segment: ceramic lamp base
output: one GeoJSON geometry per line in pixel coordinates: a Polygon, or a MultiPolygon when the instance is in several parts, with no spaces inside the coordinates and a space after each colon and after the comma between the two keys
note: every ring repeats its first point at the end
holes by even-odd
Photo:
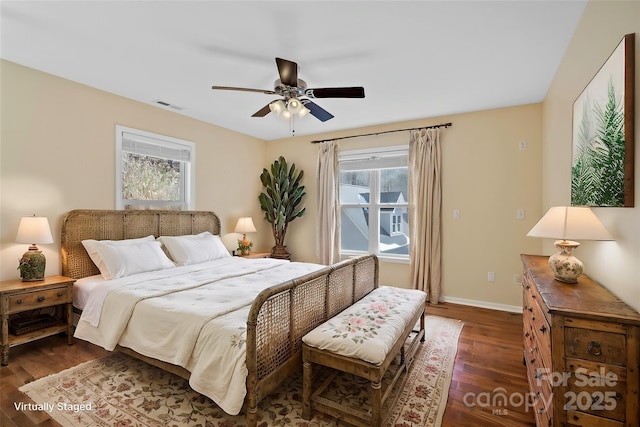
{"type": "Polygon", "coordinates": [[[563,241],[557,241],[553,244],[561,251],[549,257],[549,265],[553,273],[556,280],[567,283],[577,283],[578,279],[583,274],[583,263],[573,255],[573,249],[581,245],[578,242],[562,240],[563,241]]]}
{"type": "Polygon", "coordinates": [[[40,250],[31,249],[25,252],[20,260],[20,264],[18,268],[20,271],[20,276],[23,281],[40,281],[44,280],[46,261],[45,257],[40,250]]]}

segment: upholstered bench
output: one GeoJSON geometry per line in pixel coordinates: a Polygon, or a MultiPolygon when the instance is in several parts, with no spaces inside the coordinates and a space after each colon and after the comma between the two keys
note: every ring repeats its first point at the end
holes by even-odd
{"type": "Polygon", "coordinates": [[[382,407],[394,385],[410,365],[417,349],[419,341],[424,341],[424,319],[426,295],[423,291],[383,286],[374,290],[356,303],[314,329],[303,337],[303,418],[310,419],[314,409],[337,417],[352,424],[364,426],[380,426],[383,420],[382,407]],[[313,390],[312,384],[315,380],[313,371],[314,365],[320,365],[368,379],[371,385],[371,411],[366,411],[347,406],[326,398],[321,395],[329,381],[325,381],[318,389],[313,390]],[[387,387],[382,391],[382,380],[391,364],[399,356],[400,360],[399,365],[387,387]],[[405,345],[411,333],[416,331],[406,349],[405,345]],[[419,331],[413,330],[420,320],[419,331]]]}

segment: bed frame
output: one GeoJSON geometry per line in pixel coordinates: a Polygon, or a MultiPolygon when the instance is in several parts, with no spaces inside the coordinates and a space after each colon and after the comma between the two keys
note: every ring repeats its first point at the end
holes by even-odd
{"type": "MultiPolygon", "coordinates": [[[[246,386],[245,408],[248,426],[256,427],[258,403],[285,379],[301,368],[302,336],[363,297],[378,286],[378,259],[373,254],[341,262],[317,271],[266,289],[260,293],[252,305],[247,321],[246,362],[248,370],[246,386]]],[[[61,241],[62,274],[75,280],[100,273],[89,257],[81,242],[86,239],[107,240],[118,240],[143,237],[148,235],[161,236],[186,235],[209,231],[213,234],[220,234],[220,221],[216,214],[208,211],[126,210],[72,210],[65,215],[62,222],[61,241]]],[[[191,374],[184,368],[141,355],[129,349],[118,347],[118,350],[188,379],[191,374]]]]}

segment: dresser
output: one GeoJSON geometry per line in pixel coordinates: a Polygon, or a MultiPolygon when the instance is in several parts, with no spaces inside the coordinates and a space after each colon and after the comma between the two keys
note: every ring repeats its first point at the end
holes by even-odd
{"type": "Polygon", "coordinates": [[[523,325],[524,359],[531,393],[529,403],[534,411],[538,427],[556,426],[569,427],[636,427],[640,425],[640,315],[602,286],[585,275],[581,276],[576,284],[568,284],[554,280],[546,256],[522,255],[523,269],[523,325]]]}

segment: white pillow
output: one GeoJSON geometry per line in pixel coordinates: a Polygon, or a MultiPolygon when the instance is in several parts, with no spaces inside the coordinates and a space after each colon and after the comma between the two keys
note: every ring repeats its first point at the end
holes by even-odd
{"type": "Polygon", "coordinates": [[[179,266],[195,264],[214,260],[231,256],[219,237],[208,232],[204,232],[197,235],[171,236],[162,236],[158,238],[165,246],[174,262],[179,266]]]}
{"type": "Polygon", "coordinates": [[[103,277],[107,280],[111,280],[139,273],[159,270],[176,267],[162,250],[160,242],[153,241],[142,241],[135,243],[122,244],[115,241],[94,241],[89,244],[95,252],[99,253],[100,263],[98,266],[103,277]]]}
{"type": "Polygon", "coordinates": [[[114,245],[115,246],[136,244],[142,242],[148,242],[156,240],[153,235],[150,235],[145,237],[132,239],[118,240],[97,240],[91,239],[83,240],[82,243],[91,259],[101,272],[106,271],[106,267],[102,259],[100,249],[106,244],[114,245]]]}

